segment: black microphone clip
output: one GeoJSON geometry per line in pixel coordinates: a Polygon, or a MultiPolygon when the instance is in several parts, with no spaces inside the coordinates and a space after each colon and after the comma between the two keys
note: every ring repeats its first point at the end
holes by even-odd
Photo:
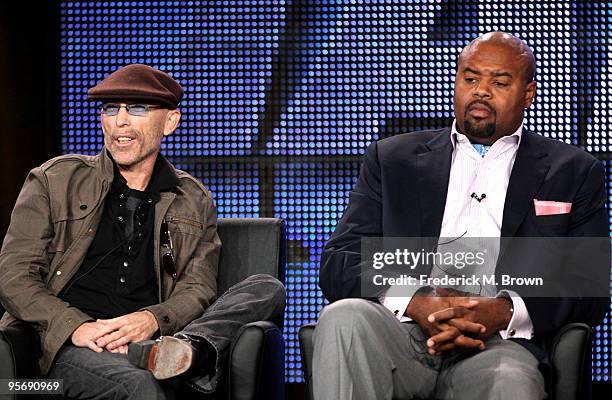
{"type": "Polygon", "coordinates": [[[479,196],[474,192],[473,191],[470,197],[480,202],[487,197],[485,193],[483,193],[479,196]]]}

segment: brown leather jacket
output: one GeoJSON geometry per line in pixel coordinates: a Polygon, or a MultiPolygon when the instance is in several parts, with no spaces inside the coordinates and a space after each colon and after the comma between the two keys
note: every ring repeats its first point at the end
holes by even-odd
{"type": "MultiPolygon", "coordinates": [[[[7,311],[0,322],[0,326],[7,326],[24,321],[29,323],[39,332],[43,354],[39,364],[42,374],[48,372],[56,354],[78,326],[93,319],[78,309],[61,300],[57,295],[79,268],[95,235],[103,210],[104,201],[113,179],[113,164],[105,150],[96,156],[68,155],[57,157],[30,172],[18,198],[11,217],[11,222],[0,253],[0,297],[7,311]]],[[[169,335],[178,331],[204,311],[216,296],[216,282],[220,241],[216,231],[216,210],[210,194],[201,183],[188,174],[172,167],[180,182],[174,192],[163,192],[155,208],[154,237],[154,267],[157,275],[159,303],[145,308],[154,313],[160,327],[160,334],[169,335]],[[175,280],[160,268],[160,259],[163,252],[159,245],[161,224],[164,218],[168,223],[171,234],[178,276],[175,280]]]]}

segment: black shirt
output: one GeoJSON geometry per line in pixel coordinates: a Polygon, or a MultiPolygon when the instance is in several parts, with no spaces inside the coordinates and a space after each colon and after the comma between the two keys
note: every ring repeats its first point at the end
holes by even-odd
{"type": "Polygon", "coordinates": [[[153,262],[153,233],[155,214],[154,205],[160,198],[160,192],[170,190],[178,185],[178,179],[166,161],[159,155],[156,161],[151,179],[145,191],[130,189],[114,163],[114,178],[105,202],[101,222],[83,263],[60,294],[60,298],[94,318],[101,319],[113,318],[133,312],[150,305],[158,303],[158,291],[153,262]]]}

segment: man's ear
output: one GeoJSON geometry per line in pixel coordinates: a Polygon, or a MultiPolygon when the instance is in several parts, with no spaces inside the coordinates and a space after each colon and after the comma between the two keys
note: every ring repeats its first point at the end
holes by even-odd
{"type": "Polygon", "coordinates": [[[524,108],[526,109],[530,107],[532,105],[535,98],[536,93],[537,85],[536,81],[533,81],[528,84],[527,83],[524,101],[524,108]]]}
{"type": "Polygon", "coordinates": [[[171,110],[167,113],[166,120],[164,130],[164,136],[167,136],[173,133],[176,129],[180,121],[181,113],[179,109],[173,109],[175,110],[171,110]]]}

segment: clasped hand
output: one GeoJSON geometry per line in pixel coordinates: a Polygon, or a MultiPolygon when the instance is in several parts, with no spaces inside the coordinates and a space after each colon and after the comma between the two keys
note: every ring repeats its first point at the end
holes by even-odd
{"type": "Polygon", "coordinates": [[[87,347],[96,352],[101,352],[105,349],[108,351],[115,353],[127,354],[129,343],[144,340],[150,339],[159,328],[157,321],[153,314],[148,311],[139,311],[111,319],[99,319],[94,322],[86,322],[79,326],[73,333],[71,337],[72,343],[78,347],[87,347]]]}
{"type": "Polygon", "coordinates": [[[454,349],[485,349],[485,340],[502,329],[506,328],[512,316],[510,300],[503,298],[488,298],[468,293],[459,292],[452,289],[438,288],[434,296],[414,296],[406,313],[430,336],[427,342],[428,352],[433,355],[439,354],[454,349]]]}

